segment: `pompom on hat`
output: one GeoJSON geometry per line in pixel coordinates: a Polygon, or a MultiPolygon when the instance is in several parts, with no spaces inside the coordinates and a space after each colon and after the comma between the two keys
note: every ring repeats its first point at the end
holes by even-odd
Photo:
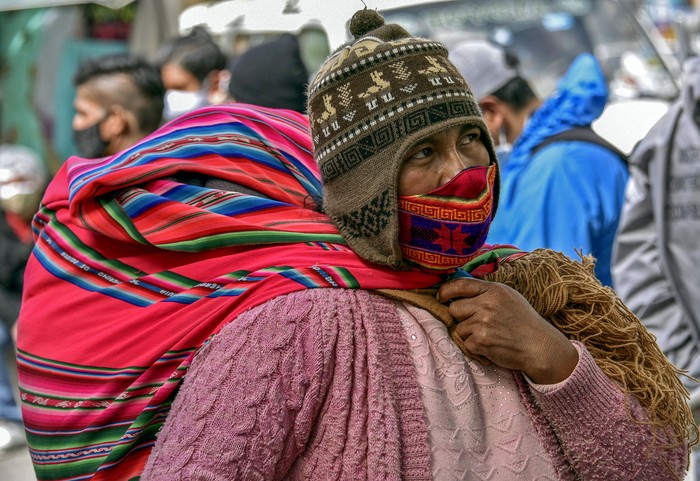
{"type": "Polygon", "coordinates": [[[364,259],[396,268],[406,268],[398,242],[397,186],[402,159],[410,147],[426,137],[456,125],[468,125],[480,128],[483,142],[493,163],[497,162],[492,140],[484,123],[477,103],[462,75],[448,59],[448,51],[442,44],[428,39],[413,37],[399,25],[386,23],[378,12],[366,8],[354,14],[348,27],[355,38],[334,52],[321,67],[309,86],[308,107],[315,157],[322,175],[324,194],[324,210],[331,217],[350,247],[364,259]]]}

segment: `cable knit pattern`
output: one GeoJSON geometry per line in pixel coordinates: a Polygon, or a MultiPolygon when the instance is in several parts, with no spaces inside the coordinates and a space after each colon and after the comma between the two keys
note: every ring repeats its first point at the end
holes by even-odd
{"type": "Polygon", "coordinates": [[[427,433],[418,387],[393,302],[363,290],[305,290],[277,298],[241,315],[218,334],[198,353],[177,397],[141,479],[148,480],[198,480],[205,481],[275,479],[430,480],[430,458],[427,433]]]}
{"type": "MultiPolygon", "coordinates": [[[[312,289],[276,298],[239,316],[200,350],[189,370],[143,473],[142,481],[303,480],[400,480],[454,479],[457,465],[443,466],[444,452],[431,457],[430,444],[445,437],[445,431],[428,434],[428,424],[435,430],[434,408],[425,391],[439,386],[418,385],[418,380],[428,372],[427,365],[413,362],[395,302],[361,290],[312,289]]],[[[622,391],[599,370],[586,348],[576,342],[580,361],[571,376],[562,383],[548,386],[529,384],[522,375],[516,375],[522,408],[530,414],[531,427],[518,422],[515,445],[526,437],[539,439],[543,450],[529,443],[526,462],[544,463],[549,452],[550,469],[544,468],[533,479],[549,479],[556,473],[559,479],[664,481],[683,478],[687,458],[686,446],[649,453],[643,444],[648,438],[647,428],[628,419],[627,408],[642,420],[645,412],[633,398],[625,400],[622,391]]],[[[485,451],[508,447],[508,432],[490,438],[457,461],[473,475],[465,479],[495,479],[474,454],[493,460],[485,451]]],[[[439,334],[436,326],[423,348],[442,353],[434,359],[451,359],[453,345],[439,334]]],[[[517,470],[519,452],[512,452],[507,479],[532,479],[537,468],[517,470]]],[[[461,408],[452,414],[468,418],[459,425],[483,427],[483,420],[473,418],[475,411],[461,408]]],[[[468,372],[450,371],[451,382],[469,378],[468,372]]],[[[495,406],[495,399],[485,399],[483,406],[495,406]]],[[[503,383],[511,397],[514,386],[503,383]]],[[[452,394],[465,395],[457,386],[452,394]]],[[[466,371],[472,363],[460,364],[466,371]]],[[[469,403],[451,403],[459,408],[469,403]]],[[[459,367],[450,361],[448,369],[459,367]]]]}

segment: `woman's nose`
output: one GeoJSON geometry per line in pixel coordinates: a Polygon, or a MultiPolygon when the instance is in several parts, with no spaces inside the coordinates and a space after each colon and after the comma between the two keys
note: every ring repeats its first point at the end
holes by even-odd
{"type": "Polygon", "coordinates": [[[465,168],[465,165],[459,153],[454,149],[446,153],[442,162],[442,166],[440,182],[440,187],[451,180],[465,168]]]}

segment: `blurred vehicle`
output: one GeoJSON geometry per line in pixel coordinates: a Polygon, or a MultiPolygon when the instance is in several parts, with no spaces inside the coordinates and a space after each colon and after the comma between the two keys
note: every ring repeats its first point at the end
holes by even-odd
{"type": "Polygon", "coordinates": [[[338,12],[330,2],[303,2],[305,8],[300,8],[301,0],[223,0],[225,1],[201,3],[187,8],[180,14],[178,28],[182,36],[198,25],[204,25],[225,53],[232,58],[238,56],[249,48],[266,42],[283,33],[291,33],[298,37],[301,57],[307,68],[307,72],[315,73],[330,52],[331,42],[337,42],[339,38],[345,39],[345,26],[333,17],[333,12],[338,12]],[[329,38],[329,32],[337,31],[341,36],[329,38]],[[314,8],[309,8],[312,3],[314,8]]]}
{"type": "Polygon", "coordinates": [[[700,9],[684,9],[673,12],[672,23],[674,30],[677,56],[682,60],[692,56],[700,55],[700,9]]]}
{"type": "MultiPolygon", "coordinates": [[[[669,104],[679,93],[680,64],[638,1],[617,0],[366,0],[367,8],[377,8],[385,17],[387,23],[399,23],[414,35],[432,38],[450,46],[462,40],[473,38],[487,39],[506,47],[519,56],[524,77],[530,78],[541,97],[551,93],[573,59],[581,52],[592,52],[599,60],[610,86],[610,102],[603,115],[593,125],[594,130],[628,154],[637,142],[666,111],[669,104]]],[[[284,31],[299,32],[312,26],[317,35],[316,39],[325,38],[332,51],[349,38],[346,22],[359,7],[355,2],[330,2],[326,0],[228,0],[192,7],[181,14],[180,27],[185,30],[198,23],[206,23],[211,30],[227,40],[230,52],[284,31]]],[[[317,56],[308,70],[315,71],[317,56]]]]}
{"type": "Polygon", "coordinates": [[[448,45],[470,38],[485,38],[503,46],[519,56],[524,77],[531,80],[540,95],[545,96],[553,91],[557,82],[577,55],[583,51],[593,53],[600,62],[610,87],[610,102],[604,113],[592,126],[597,133],[628,153],[666,111],[669,104],[679,93],[680,65],[643,10],[632,2],[608,0],[451,0],[413,5],[382,11],[387,21],[401,24],[414,34],[436,39],[448,45]]]}

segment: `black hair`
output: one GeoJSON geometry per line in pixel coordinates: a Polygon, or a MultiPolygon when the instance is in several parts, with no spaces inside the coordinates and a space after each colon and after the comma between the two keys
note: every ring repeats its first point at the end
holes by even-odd
{"type": "Polygon", "coordinates": [[[101,96],[109,98],[110,103],[118,103],[126,109],[135,112],[141,131],[150,133],[160,125],[164,103],[165,90],[158,68],[139,57],[124,53],[92,58],[81,64],[75,75],[73,80],[76,87],[101,77],[108,77],[122,74],[128,77],[138,92],[140,98],[133,98],[133,92],[101,92],[101,96]]]}
{"type": "Polygon", "coordinates": [[[308,81],[308,73],[301,57],[299,43],[296,36],[288,33],[284,33],[274,39],[250,48],[241,55],[237,57],[230,67],[231,74],[228,88],[229,95],[239,102],[259,105],[264,107],[289,109],[304,113],[306,108],[306,88],[308,81]]]}
{"type": "MultiPolygon", "coordinates": [[[[521,110],[538,97],[533,90],[529,82],[521,76],[518,75],[505,84],[505,85],[492,94],[493,95],[510,106],[516,112],[521,110]]],[[[519,64],[519,59],[514,53],[504,50],[506,64],[517,71],[519,64]]]]}
{"type": "Polygon", "coordinates": [[[208,74],[213,71],[226,69],[227,63],[227,58],[205,29],[200,26],[196,26],[186,35],[172,39],[164,44],[159,55],[159,62],[160,67],[168,63],[175,63],[192,74],[200,83],[204,81],[208,74]]]}

